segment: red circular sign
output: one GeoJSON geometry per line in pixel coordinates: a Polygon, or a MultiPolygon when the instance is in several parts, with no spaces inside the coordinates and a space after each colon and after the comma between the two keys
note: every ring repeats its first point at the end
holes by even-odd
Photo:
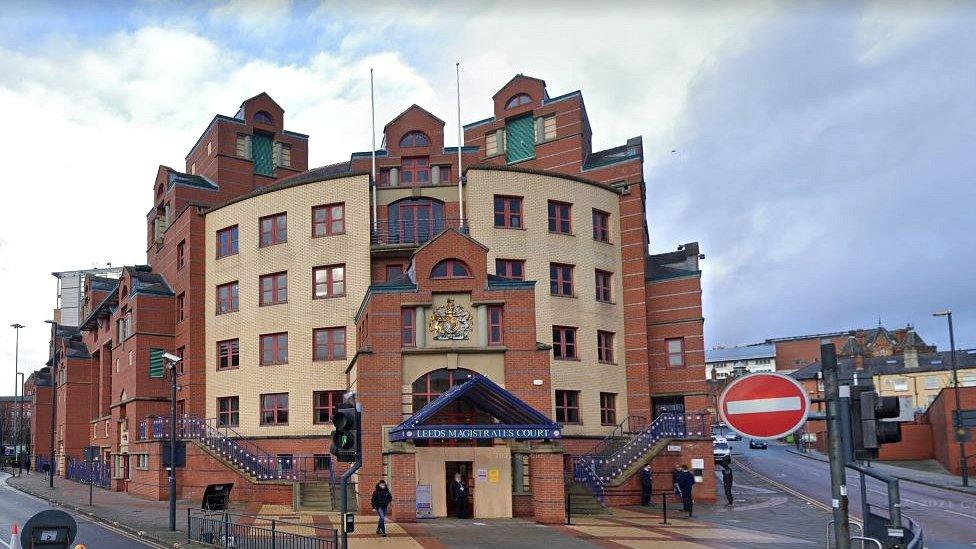
{"type": "Polygon", "coordinates": [[[804,388],[794,379],[786,375],[775,373],[755,373],[738,378],[727,386],[720,396],[718,405],[721,418],[730,428],[746,437],[756,439],[776,439],[784,437],[794,432],[805,422],[810,408],[809,396],[804,388]]]}

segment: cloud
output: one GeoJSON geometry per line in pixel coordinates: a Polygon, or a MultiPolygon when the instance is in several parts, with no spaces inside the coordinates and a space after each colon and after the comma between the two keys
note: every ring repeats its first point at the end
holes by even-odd
{"type": "Polygon", "coordinates": [[[214,22],[232,21],[243,31],[255,38],[263,38],[273,33],[280,32],[285,23],[289,22],[292,8],[292,0],[230,0],[211,9],[209,15],[214,22]]]}

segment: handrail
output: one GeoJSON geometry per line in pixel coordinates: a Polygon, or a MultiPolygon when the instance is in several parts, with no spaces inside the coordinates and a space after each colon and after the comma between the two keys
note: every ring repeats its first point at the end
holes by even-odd
{"type": "Polygon", "coordinates": [[[415,245],[424,244],[448,228],[456,228],[466,233],[467,226],[463,219],[436,217],[431,219],[416,219],[412,220],[402,219],[396,221],[384,220],[379,220],[371,232],[371,244],[388,245],[415,245]]]}

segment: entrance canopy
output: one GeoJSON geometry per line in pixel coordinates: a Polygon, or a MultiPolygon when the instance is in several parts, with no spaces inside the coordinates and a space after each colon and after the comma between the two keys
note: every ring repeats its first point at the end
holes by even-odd
{"type": "Polygon", "coordinates": [[[477,375],[465,383],[453,386],[390,431],[389,436],[390,441],[434,439],[487,439],[494,438],[532,440],[560,438],[562,427],[514,395],[482,375],[477,375]],[[496,422],[487,424],[444,425],[427,423],[434,420],[438,413],[456,401],[466,401],[476,408],[492,417],[496,422]]]}

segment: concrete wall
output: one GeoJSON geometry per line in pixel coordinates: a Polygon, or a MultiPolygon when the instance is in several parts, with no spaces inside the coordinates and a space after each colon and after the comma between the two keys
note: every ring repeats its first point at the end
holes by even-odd
{"type": "MultiPolygon", "coordinates": [[[[479,469],[487,469],[490,477],[483,481],[474,479],[472,516],[476,518],[504,518],[512,516],[511,452],[507,445],[490,447],[439,447],[417,448],[416,454],[417,472],[416,484],[430,484],[432,488],[434,516],[439,517],[447,516],[446,492],[447,482],[445,464],[449,461],[473,461],[471,475],[475,476],[479,469]],[[491,482],[490,470],[498,470],[498,482],[491,482]]],[[[394,477],[393,482],[398,482],[394,477]]]]}

